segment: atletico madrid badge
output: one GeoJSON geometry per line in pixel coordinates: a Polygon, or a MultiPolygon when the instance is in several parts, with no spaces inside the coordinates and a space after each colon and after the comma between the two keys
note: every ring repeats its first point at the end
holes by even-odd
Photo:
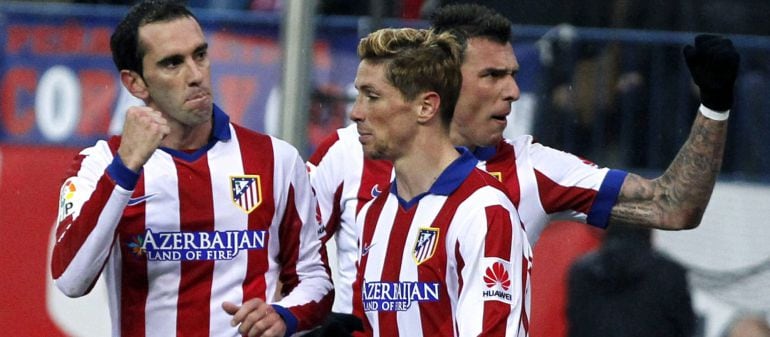
{"type": "Polygon", "coordinates": [[[419,265],[431,258],[434,254],[438,243],[439,235],[439,229],[430,227],[421,227],[419,231],[412,254],[415,262],[419,265]]]}
{"type": "Polygon", "coordinates": [[[250,213],[260,205],[262,201],[260,175],[243,175],[241,176],[230,176],[230,185],[232,193],[232,199],[235,205],[247,213],[250,213]]]}

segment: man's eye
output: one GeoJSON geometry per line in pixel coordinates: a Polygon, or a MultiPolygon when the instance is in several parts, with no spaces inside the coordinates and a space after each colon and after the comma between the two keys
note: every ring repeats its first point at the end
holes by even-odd
{"type": "Polygon", "coordinates": [[[498,71],[494,72],[492,72],[491,75],[492,77],[499,78],[504,77],[508,75],[508,72],[498,71]]]}
{"type": "Polygon", "coordinates": [[[169,62],[164,62],[160,65],[162,65],[162,67],[172,69],[179,65],[179,63],[177,62],[171,61],[167,61],[169,62]]]}

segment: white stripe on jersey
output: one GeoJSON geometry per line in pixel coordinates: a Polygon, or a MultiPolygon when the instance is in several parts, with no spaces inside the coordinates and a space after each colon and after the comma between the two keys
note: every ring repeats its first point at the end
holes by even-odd
{"type": "MultiPolygon", "coordinates": [[[[152,261],[147,259],[147,278],[154,281],[148,284],[147,300],[144,312],[146,325],[145,330],[148,337],[155,336],[175,336],[177,332],[177,316],[178,292],[168,290],[177,288],[181,281],[181,265],[174,261],[152,261]]],[[[154,232],[180,232],[179,199],[177,173],[173,160],[170,155],[162,151],[157,151],[144,166],[145,196],[153,194],[167,196],[145,203],[145,222],[149,224],[163,224],[152,228],[154,232]]]]}
{"type": "MultiPolygon", "coordinates": [[[[538,143],[531,143],[528,154],[532,163],[543,163],[535,168],[549,177],[560,177],[559,184],[563,186],[572,186],[590,189],[597,189],[601,184],[609,169],[605,168],[598,168],[596,165],[569,153],[548,148],[538,143]],[[581,162],[588,167],[593,167],[595,170],[577,170],[575,166],[565,165],[561,163],[575,163],[581,162]],[[598,174],[595,169],[604,173],[598,174]]],[[[525,139],[532,136],[524,136],[525,139]]]]}
{"type": "MultiPolygon", "coordinates": [[[[221,303],[225,301],[234,301],[239,304],[243,299],[243,288],[240,286],[245,278],[248,254],[239,254],[231,260],[216,260],[214,265],[210,306],[210,336],[214,336],[216,327],[229,326],[232,317],[221,309],[221,303]]],[[[232,137],[233,146],[213,149],[220,153],[214,158],[208,157],[212,179],[211,183],[213,195],[227,196],[230,192],[229,185],[214,181],[215,177],[225,177],[236,172],[244,172],[239,149],[238,137],[232,137]],[[228,163],[228,165],[217,165],[216,161],[223,163],[228,163]]],[[[248,215],[244,212],[229,215],[233,218],[215,218],[214,228],[218,231],[243,230],[248,229],[237,224],[246,224],[248,215]]],[[[230,198],[221,197],[212,199],[214,214],[226,214],[226,210],[232,207],[232,202],[230,198]]],[[[235,132],[231,127],[231,132],[235,132]]],[[[222,146],[218,144],[214,147],[222,146]]]]}

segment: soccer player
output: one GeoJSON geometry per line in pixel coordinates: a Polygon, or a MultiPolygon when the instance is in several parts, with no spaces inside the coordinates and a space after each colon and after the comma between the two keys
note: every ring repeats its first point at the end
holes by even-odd
{"type": "Polygon", "coordinates": [[[503,186],[497,179],[476,167],[477,160],[466,148],[455,148],[449,137],[449,127],[462,80],[460,69],[460,48],[452,34],[435,34],[432,30],[402,29],[380,29],[361,40],[358,47],[360,62],[355,81],[358,94],[351,113],[366,157],[392,161],[395,174],[393,182],[382,186],[382,193],[363,207],[356,220],[361,226],[359,268],[354,287],[354,313],[363,320],[365,336],[526,336],[528,323],[530,247],[516,211],[503,186]]]}
{"type": "Polygon", "coordinates": [[[213,103],[208,46],[198,20],[188,9],[174,1],[145,1],[132,7],[111,36],[111,50],[123,85],[147,106],[128,108],[122,135],[100,141],[80,153],[63,185],[51,270],[57,286],[67,296],[76,297],[87,294],[103,271],[107,283],[113,336],[282,336],[311,329],[320,323],[330,309],[334,290],[325,264],[315,216],[316,205],[302,159],[290,144],[231,123],[226,113],[213,103]]]}
{"type": "MultiPolygon", "coordinates": [[[[510,43],[511,23],[504,17],[484,7],[476,5],[451,5],[439,9],[431,20],[435,30],[453,32],[463,44],[463,83],[450,130],[453,144],[469,148],[479,160],[478,167],[498,178],[507,188],[518,210],[531,244],[535,245],[541,233],[552,217],[565,218],[603,228],[613,223],[623,223],[670,230],[693,228],[698,225],[708,202],[721,166],[727,130],[727,119],[733,100],[733,86],[737,72],[739,56],[729,40],[718,36],[704,35],[697,37],[694,45],[685,48],[685,56],[695,83],[700,87],[702,103],[688,139],[663,175],[655,179],[646,179],[635,174],[599,167],[578,157],[534,142],[530,135],[504,140],[502,134],[511,105],[521,95],[515,79],[519,65],[510,43]]],[[[351,311],[353,298],[349,287],[355,274],[356,232],[355,215],[364,203],[383,192],[382,187],[391,180],[391,168],[389,162],[364,159],[355,124],[333,133],[308,160],[308,166],[328,239],[335,237],[337,250],[339,282],[335,283],[334,319],[341,320],[351,311]]]]}

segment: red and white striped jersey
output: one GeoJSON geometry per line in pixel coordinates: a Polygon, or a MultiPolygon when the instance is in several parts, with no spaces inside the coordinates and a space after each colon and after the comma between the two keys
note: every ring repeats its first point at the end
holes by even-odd
{"type": "Polygon", "coordinates": [[[261,298],[272,304],[286,320],[289,331],[307,330],[320,323],[330,310],[333,292],[315,217],[316,205],[303,162],[296,149],[284,141],[231,124],[227,115],[215,107],[213,140],[207,146],[192,153],[160,148],[154,153],[138,175],[127,169],[116,154],[121,138],[113,137],[81,152],[61,190],[59,218],[51,266],[56,285],[69,297],[87,294],[103,271],[108,286],[113,336],[241,336],[230,324],[232,317],[220,307],[223,302],[241,303],[251,298],[261,298]]]}
{"type": "MultiPolygon", "coordinates": [[[[479,160],[477,167],[488,172],[503,182],[518,211],[521,220],[525,227],[530,243],[534,246],[548,223],[555,219],[569,219],[586,223],[602,228],[606,227],[612,207],[615,203],[626,172],[601,168],[576,156],[533,142],[532,136],[521,136],[514,139],[503,140],[495,147],[477,149],[474,153],[479,160]]],[[[392,177],[392,167],[389,162],[365,160],[355,123],[327,137],[307,163],[312,184],[318,199],[321,216],[327,234],[326,240],[334,236],[338,252],[336,271],[341,282],[335,283],[335,302],[332,311],[351,314],[352,298],[350,286],[355,276],[356,246],[357,242],[355,216],[361,206],[379,194],[392,177]]]]}
{"type": "Polygon", "coordinates": [[[359,243],[360,249],[358,274],[353,288],[354,314],[363,320],[366,336],[527,336],[528,325],[531,249],[515,209],[502,184],[493,177],[475,167],[476,159],[465,149],[464,154],[449,166],[439,177],[428,192],[408,202],[397,197],[395,180],[384,193],[365,205],[357,217],[357,222],[362,229],[359,243]]]}

